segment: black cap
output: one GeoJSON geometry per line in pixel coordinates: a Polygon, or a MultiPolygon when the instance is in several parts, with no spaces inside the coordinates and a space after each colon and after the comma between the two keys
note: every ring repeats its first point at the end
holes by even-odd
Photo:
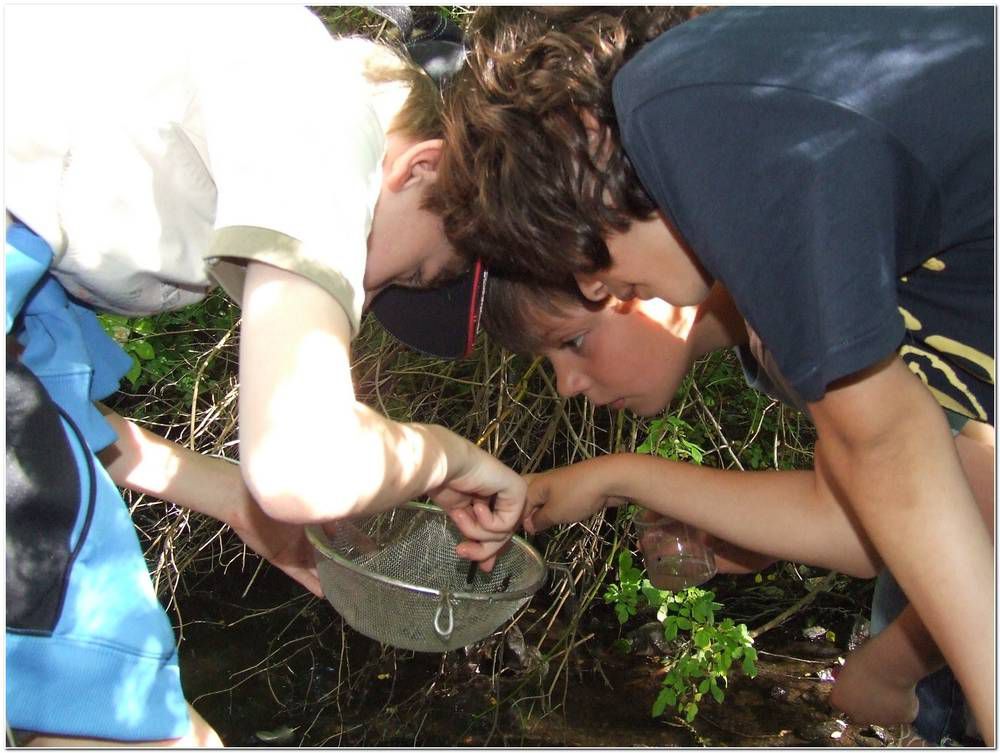
{"type": "MultiPolygon", "coordinates": [[[[478,260],[471,270],[452,283],[432,289],[419,289],[396,287],[387,288],[372,302],[371,311],[385,328],[399,340],[424,354],[446,358],[460,358],[470,354],[474,344],[485,289],[486,269],[478,260]]],[[[450,20],[435,12],[422,14],[416,17],[408,6],[372,6],[373,10],[389,20],[400,29],[410,56],[442,87],[463,66],[465,55],[462,30],[450,20]]]]}
{"type": "Polygon", "coordinates": [[[372,303],[371,310],[385,329],[402,342],[424,354],[445,358],[462,358],[471,353],[477,335],[487,276],[486,268],[478,260],[472,269],[456,280],[443,286],[430,289],[390,287],[381,292],[372,303]]]}

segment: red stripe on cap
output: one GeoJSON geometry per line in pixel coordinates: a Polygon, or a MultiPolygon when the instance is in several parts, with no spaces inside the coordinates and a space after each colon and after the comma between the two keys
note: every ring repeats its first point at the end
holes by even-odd
{"type": "Polygon", "coordinates": [[[478,315],[481,309],[480,290],[482,278],[482,263],[480,259],[477,259],[474,266],[474,273],[473,286],[471,290],[467,326],[467,337],[465,351],[462,357],[468,357],[471,353],[474,346],[477,330],[477,323],[478,315]]]}

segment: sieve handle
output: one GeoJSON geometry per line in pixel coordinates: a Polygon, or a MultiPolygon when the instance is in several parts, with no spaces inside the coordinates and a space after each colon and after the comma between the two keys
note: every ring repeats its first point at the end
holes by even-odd
{"type": "Polygon", "coordinates": [[[447,641],[452,635],[454,625],[453,610],[450,598],[446,590],[441,593],[441,599],[436,610],[434,617],[434,629],[438,636],[443,640],[447,641]],[[440,625],[442,614],[445,609],[447,610],[447,624],[444,629],[440,625]]]}

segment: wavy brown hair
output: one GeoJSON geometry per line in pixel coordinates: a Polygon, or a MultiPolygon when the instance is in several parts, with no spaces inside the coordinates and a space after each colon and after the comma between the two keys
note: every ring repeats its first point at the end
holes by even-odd
{"type": "Polygon", "coordinates": [[[477,10],[468,29],[471,47],[466,66],[448,88],[445,111],[445,150],[427,207],[441,216],[450,241],[463,255],[485,258],[491,266],[561,284],[568,275],[606,268],[611,262],[604,238],[610,231],[624,232],[633,220],[648,218],[655,209],[620,144],[610,88],[615,74],[646,42],[691,16],[693,8],[655,7],[582,8],[564,10],[500,7],[477,10]]]}
{"type": "Polygon", "coordinates": [[[542,350],[544,336],[539,319],[543,316],[558,317],[568,314],[581,307],[593,311],[599,310],[606,305],[606,301],[594,302],[584,297],[574,279],[570,276],[558,284],[546,283],[520,275],[512,275],[492,270],[487,280],[480,320],[481,326],[491,340],[513,353],[524,355],[536,355],[542,350]]]}

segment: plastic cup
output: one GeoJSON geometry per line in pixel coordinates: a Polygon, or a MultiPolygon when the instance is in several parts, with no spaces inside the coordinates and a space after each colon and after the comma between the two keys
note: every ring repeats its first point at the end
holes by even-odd
{"type": "Polygon", "coordinates": [[[637,519],[633,521],[637,527],[639,539],[639,547],[643,554],[647,575],[652,585],[662,590],[674,592],[705,583],[718,573],[713,550],[697,538],[695,529],[680,521],[664,517],[657,517],[652,519],[637,519]]]}

